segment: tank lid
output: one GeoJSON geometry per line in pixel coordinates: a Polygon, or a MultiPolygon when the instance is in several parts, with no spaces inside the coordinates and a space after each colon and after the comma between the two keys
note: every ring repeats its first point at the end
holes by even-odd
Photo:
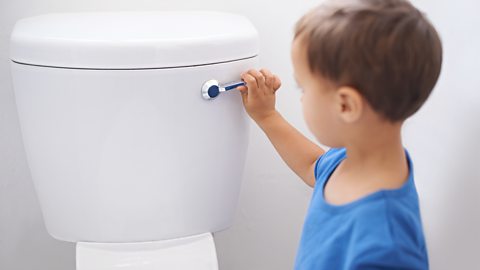
{"type": "Polygon", "coordinates": [[[11,35],[10,59],[19,63],[46,66],[72,68],[121,69],[162,68],[203,65],[238,60],[255,56],[259,49],[257,31],[247,18],[239,15],[218,12],[202,11],[155,11],[151,12],[99,12],[77,13],[54,13],[18,20],[11,35]]]}

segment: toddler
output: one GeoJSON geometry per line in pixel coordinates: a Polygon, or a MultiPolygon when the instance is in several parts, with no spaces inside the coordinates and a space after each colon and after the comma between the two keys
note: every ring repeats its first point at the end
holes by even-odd
{"type": "Polygon", "coordinates": [[[275,94],[281,84],[279,78],[266,69],[250,70],[241,75],[247,86],[239,87],[246,111],[264,132],[287,165],[308,185],[313,187],[313,193],[306,217],[295,263],[295,269],[343,270],[354,269],[428,269],[427,253],[419,209],[418,198],[414,182],[412,160],[402,144],[401,129],[403,122],[420,108],[432,90],[440,73],[442,58],[441,42],[435,29],[422,13],[406,0],[330,0],[323,3],[302,17],[296,25],[291,53],[295,79],[302,90],[302,104],[305,121],[318,142],[331,148],[327,152],[300,133],[283,118],[275,108],[275,94]]]}

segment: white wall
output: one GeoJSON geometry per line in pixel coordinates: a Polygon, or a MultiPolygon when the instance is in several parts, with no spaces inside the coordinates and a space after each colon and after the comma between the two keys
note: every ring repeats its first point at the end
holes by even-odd
{"type": "Polygon", "coordinates": [[[434,93],[421,111],[410,120],[404,130],[406,146],[411,150],[415,164],[417,185],[421,198],[422,211],[432,269],[479,269],[480,250],[477,245],[480,241],[480,118],[480,80],[478,64],[480,60],[480,17],[478,13],[480,1],[428,1],[422,0],[417,2],[429,15],[439,31],[443,42],[444,50],[443,70],[434,93]]]}
{"type": "MultiPolygon", "coordinates": [[[[475,259],[480,257],[476,244],[480,242],[480,200],[477,194],[480,190],[480,144],[476,138],[480,138],[480,105],[479,78],[477,64],[480,60],[480,17],[477,13],[480,3],[472,0],[447,1],[417,0],[416,4],[429,14],[441,34],[445,52],[444,66],[438,86],[424,108],[406,124],[404,132],[406,145],[414,159],[417,184],[419,191],[432,269],[472,269],[478,264],[475,259]]],[[[153,1],[141,0],[90,0],[76,1],[54,0],[35,1],[31,0],[0,1],[0,269],[46,269],[51,270],[74,269],[74,245],[54,240],[46,233],[31,181],[20,135],[9,71],[8,54],[8,38],[15,21],[21,18],[44,13],[68,11],[205,9],[235,12],[249,17],[259,30],[261,38],[261,64],[277,73],[283,80],[282,90],[278,92],[278,108],[288,120],[302,131],[307,132],[301,114],[299,94],[294,87],[289,52],[293,25],[300,15],[318,2],[303,0],[292,1],[254,0],[236,1],[206,0],[202,1],[186,0],[153,1]]],[[[285,166],[260,130],[255,126],[252,131],[243,185],[234,227],[215,235],[221,270],[291,269],[311,191],[285,166]]]]}

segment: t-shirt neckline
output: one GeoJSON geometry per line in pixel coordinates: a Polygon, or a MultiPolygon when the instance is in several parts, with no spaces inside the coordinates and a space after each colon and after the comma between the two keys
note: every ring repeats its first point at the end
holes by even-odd
{"type": "Polygon", "coordinates": [[[409,174],[407,180],[403,183],[401,187],[393,189],[381,189],[366,195],[346,204],[342,204],[338,205],[327,202],[324,195],[325,187],[330,177],[344,159],[348,158],[346,154],[341,158],[334,163],[330,170],[321,182],[321,188],[320,197],[321,207],[327,210],[332,211],[346,211],[366,202],[373,201],[379,198],[386,197],[390,197],[401,196],[407,193],[410,188],[413,184],[413,167],[411,159],[407,150],[404,149],[406,156],[409,170],[409,174]]]}

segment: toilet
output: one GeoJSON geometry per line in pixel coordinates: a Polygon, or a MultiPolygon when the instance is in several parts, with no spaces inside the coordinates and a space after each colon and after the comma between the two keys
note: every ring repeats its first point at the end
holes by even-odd
{"type": "Polygon", "coordinates": [[[248,142],[249,122],[238,91],[229,91],[207,101],[201,94],[203,84],[210,80],[226,83],[239,80],[241,72],[258,66],[258,33],[249,20],[240,15],[207,11],[136,11],[132,12],[53,13],[18,20],[11,35],[10,54],[13,86],[23,141],[32,178],[47,230],[56,240],[76,242],[76,265],[78,270],[129,270],[186,269],[209,270],[218,269],[213,233],[227,229],[232,223],[237,204],[248,142]]]}

